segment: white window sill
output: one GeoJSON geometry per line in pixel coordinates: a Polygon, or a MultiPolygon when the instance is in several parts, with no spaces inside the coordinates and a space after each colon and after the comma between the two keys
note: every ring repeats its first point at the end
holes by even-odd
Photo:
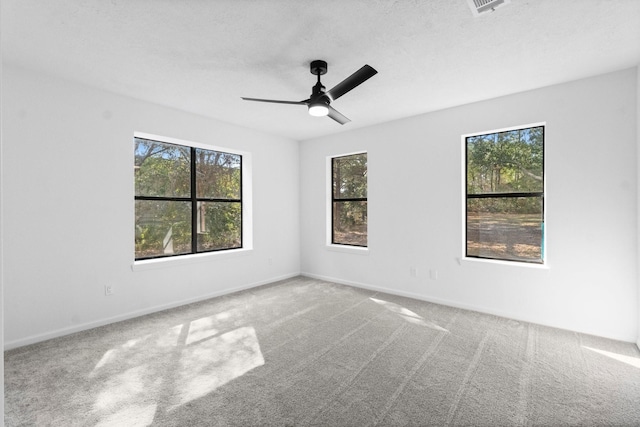
{"type": "Polygon", "coordinates": [[[549,265],[545,264],[530,263],[524,262],[499,260],[478,258],[468,257],[458,258],[458,262],[460,265],[487,264],[500,265],[505,266],[521,268],[527,268],[544,270],[548,270],[550,269],[549,265]]]}
{"type": "Polygon", "coordinates": [[[178,256],[135,261],[131,266],[132,271],[140,271],[178,266],[211,261],[214,261],[248,255],[252,252],[252,248],[243,248],[239,249],[228,250],[205,253],[178,256]]]}
{"type": "Polygon", "coordinates": [[[369,247],[362,247],[342,245],[329,244],[326,246],[327,250],[338,252],[355,254],[362,255],[369,255],[369,247]]]}

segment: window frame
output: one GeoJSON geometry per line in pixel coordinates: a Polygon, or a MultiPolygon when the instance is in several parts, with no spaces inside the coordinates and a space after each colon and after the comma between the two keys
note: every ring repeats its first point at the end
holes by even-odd
{"type": "Polygon", "coordinates": [[[135,214],[135,202],[139,200],[152,200],[188,202],[191,208],[191,239],[190,252],[174,254],[164,254],[141,257],[136,256],[135,243],[133,250],[134,263],[132,267],[135,271],[139,267],[159,265],[171,261],[201,260],[207,256],[227,254],[252,250],[252,231],[251,214],[252,210],[251,195],[251,154],[247,152],[168,137],[139,132],[134,132],[133,142],[135,148],[135,140],[140,139],[187,148],[190,152],[189,178],[190,182],[190,194],[184,197],[142,196],[136,195],[135,186],[135,175],[133,175],[133,196],[134,202],[133,231],[136,225],[135,214]],[[204,150],[240,156],[240,183],[239,199],[233,199],[198,197],[196,193],[196,156],[194,155],[197,150],[204,150]],[[198,250],[198,206],[200,202],[240,203],[240,245],[226,248],[217,248],[205,250],[198,250]]]}
{"type": "Polygon", "coordinates": [[[547,245],[546,230],[548,198],[546,188],[547,184],[546,173],[546,153],[547,131],[546,122],[535,123],[467,134],[461,136],[462,148],[462,225],[463,229],[462,238],[462,260],[470,260],[483,262],[498,263],[509,265],[518,265],[530,267],[547,267],[547,245]],[[480,136],[524,130],[538,127],[542,128],[542,191],[530,192],[511,192],[468,194],[468,138],[480,136]],[[539,198],[541,203],[541,213],[542,217],[541,224],[541,229],[540,261],[535,260],[515,259],[493,257],[474,255],[469,255],[468,250],[468,199],[488,199],[490,198],[539,198]]]}
{"type": "Polygon", "coordinates": [[[327,156],[328,193],[327,214],[328,219],[327,224],[327,246],[336,250],[349,252],[360,253],[367,252],[369,247],[368,194],[369,153],[365,150],[336,155],[327,156]],[[334,207],[336,202],[367,202],[367,241],[366,245],[361,245],[336,242],[335,239],[334,214],[334,207]],[[367,155],[367,197],[336,198],[334,192],[334,168],[335,160],[363,154],[367,155]]]}

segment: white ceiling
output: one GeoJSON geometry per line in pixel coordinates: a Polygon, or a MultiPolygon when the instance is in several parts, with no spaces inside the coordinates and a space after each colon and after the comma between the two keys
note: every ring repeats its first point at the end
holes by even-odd
{"type": "Polygon", "coordinates": [[[640,0],[516,0],[482,17],[475,18],[465,0],[51,0],[2,0],[2,57],[5,62],[42,71],[121,94],[169,106],[297,140],[303,140],[414,115],[635,66],[640,63],[640,0]],[[300,101],[307,98],[316,79],[309,71],[309,61],[321,58],[329,63],[329,72],[321,79],[328,90],[366,63],[379,70],[377,75],[331,104],[353,121],[342,126],[328,118],[309,117],[304,106],[270,104],[241,101],[240,96],[300,101]]]}

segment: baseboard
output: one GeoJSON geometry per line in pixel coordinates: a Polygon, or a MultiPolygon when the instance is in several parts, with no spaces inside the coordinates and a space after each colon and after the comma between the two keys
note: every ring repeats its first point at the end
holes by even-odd
{"type": "Polygon", "coordinates": [[[222,290],[196,297],[134,311],[107,318],[97,320],[51,331],[44,333],[30,336],[16,340],[9,341],[5,341],[4,346],[5,351],[32,344],[95,328],[106,325],[170,309],[220,296],[229,294],[299,276],[300,272],[296,272],[279,276],[256,282],[222,290]]]}
{"type": "MultiPolygon", "coordinates": [[[[592,335],[624,342],[633,343],[634,339],[627,336],[606,336],[595,334],[589,331],[569,329],[565,327],[545,322],[538,319],[529,318],[514,313],[504,312],[480,306],[462,303],[455,301],[408,292],[379,286],[327,276],[304,272],[299,273],[302,276],[360,288],[414,299],[455,308],[463,309],[496,316],[558,329],[569,330],[573,332],[582,333],[588,335],[592,335]]],[[[640,339],[636,344],[640,347],[640,339]]]]}
{"type": "MultiPolygon", "coordinates": [[[[478,306],[466,304],[440,298],[427,296],[420,294],[404,291],[352,281],[326,276],[302,272],[302,276],[313,278],[360,288],[419,300],[445,306],[479,312],[512,319],[516,320],[513,316],[493,310],[489,310],[478,306]]],[[[523,319],[516,319],[518,320],[527,321],[523,319]]]]}

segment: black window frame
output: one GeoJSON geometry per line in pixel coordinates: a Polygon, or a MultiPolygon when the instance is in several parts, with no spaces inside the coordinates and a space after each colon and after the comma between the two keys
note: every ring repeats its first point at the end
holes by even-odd
{"type": "Polygon", "coordinates": [[[331,244],[334,245],[346,246],[362,248],[368,248],[368,153],[366,152],[361,152],[331,157],[331,244]],[[367,243],[364,245],[353,244],[341,242],[336,242],[335,235],[335,211],[336,203],[341,203],[344,202],[367,202],[367,243]],[[337,160],[355,156],[363,155],[363,154],[367,156],[367,197],[352,197],[344,198],[336,197],[335,166],[337,160]]]}
{"type": "Polygon", "coordinates": [[[470,135],[466,135],[464,139],[465,151],[464,184],[465,197],[464,240],[464,253],[466,258],[501,261],[513,263],[523,263],[537,265],[544,265],[546,261],[545,257],[546,245],[545,223],[546,219],[545,199],[546,185],[545,167],[546,161],[546,124],[534,124],[520,127],[515,127],[497,131],[477,133],[470,135]],[[541,127],[542,131],[542,184],[541,182],[542,191],[520,192],[507,192],[479,193],[469,194],[469,176],[468,172],[469,160],[469,138],[532,129],[541,127]],[[503,198],[539,198],[541,205],[541,229],[540,260],[516,259],[493,257],[469,254],[469,242],[468,238],[469,222],[469,216],[468,203],[470,199],[500,199],[503,198]]]}
{"type": "Polygon", "coordinates": [[[142,140],[190,149],[190,168],[189,172],[190,180],[190,195],[185,197],[141,196],[134,194],[134,201],[157,201],[189,202],[191,209],[191,252],[175,254],[165,254],[141,257],[135,256],[135,247],[134,252],[135,261],[164,258],[172,258],[190,255],[241,249],[244,247],[244,212],[243,194],[244,190],[243,181],[243,155],[238,153],[228,152],[224,151],[169,142],[159,139],[153,139],[145,137],[134,136],[134,147],[136,140],[142,140]],[[201,202],[230,203],[240,203],[240,245],[231,247],[202,250],[198,250],[198,204],[201,202]],[[196,164],[197,160],[196,151],[201,150],[231,155],[239,157],[239,174],[240,198],[236,199],[226,198],[197,197],[197,169],[196,164]]]}

